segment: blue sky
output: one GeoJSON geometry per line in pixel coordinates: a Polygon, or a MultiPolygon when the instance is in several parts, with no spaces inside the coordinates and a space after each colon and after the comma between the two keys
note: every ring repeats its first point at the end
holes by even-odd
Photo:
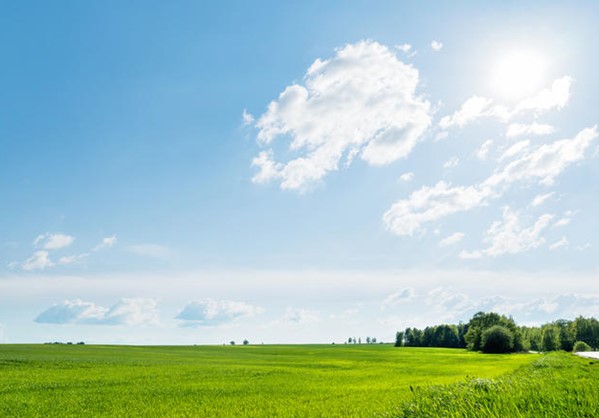
{"type": "Polygon", "coordinates": [[[202,2],[22,2],[0,4],[0,27],[3,61],[0,77],[0,342],[37,342],[61,340],[120,343],[219,343],[233,339],[270,342],[330,342],[358,336],[390,340],[399,328],[465,320],[478,310],[497,310],[525,324],[599,313],[597,218],[599,207],[598,57],[596,51],[598,8],[593,2],[497,2],[483,6],[473,2],[355,2],[343,3],[225,2],[209,5],[202,2]]]}

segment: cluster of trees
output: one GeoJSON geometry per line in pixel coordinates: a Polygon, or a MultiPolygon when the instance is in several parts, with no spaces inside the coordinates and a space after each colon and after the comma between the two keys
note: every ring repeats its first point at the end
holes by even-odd
{"type": "Polygon", "coordinates": [[[468,323],[448,324],[427,327],[423,330],[408,327],[405,331],[396,333],[395,346],[466,348],[473,351],[481,351],[490,353],[524,351],[532,350],[537,351],[549,351],[560,350],[571,351],[577,349],[599,349],[599,321],[594,318],[585,318],[581,316],[572,321],[566,320],[560,320],[537,327],[518,326],[513,319],[500,314],[479,312],[472,317],[468,323]]]}
{"type": "MultiPolygon", "coordinates": [[[[349,337],[346,343],[351,344],[362,344],[362,340],[359,336],[356,340],[356,337],[349,337]]],[[[365,341],[367,345],[368,344],[376,344],[377,342],[377,338],[375,337],[366,337],[365,341]]]]}

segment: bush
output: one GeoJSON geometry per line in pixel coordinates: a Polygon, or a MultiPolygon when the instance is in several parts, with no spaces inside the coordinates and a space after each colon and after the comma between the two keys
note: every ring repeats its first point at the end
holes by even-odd
{"type": "Polygon", "coordinates": [[[484,331],[481,338],[481,350],[486,353],[506,353],[514,351],[514,337],[511,331],[504,327],[499,325],[495,325],[484,331]]]}
{"type": "Polygon", "coordinates": [[[574,344],[573,348],[573,352],[580,352],[591,351],[591,348],[586,342],[582,341],[578,341],[574,344]]]}

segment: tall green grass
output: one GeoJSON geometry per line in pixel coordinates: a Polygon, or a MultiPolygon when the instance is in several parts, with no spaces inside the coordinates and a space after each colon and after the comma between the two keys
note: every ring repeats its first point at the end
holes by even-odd
{"type": "Polygon", "coordinates": [[[403,405],[395,415],[401,417],[470,417],[474,418],[489,417],[543,417],[552,418],[599,417],[599,362],[577,357],[565,352],[553,352],[542,357],[530,365],[522,368],[512,374],[495,379],[470,377],[466,381],[456,384],[417,388],[413,400],[403,405]]]}
{"type": "Polygon", "coordinates": [[[23,417],[67,417],[71,416],[140,417],[169,416],[194,417],[202,416],[307,417],[365,417],[390,411],[411,398],[410,387],[460,382],[469,375],[487,379],[511,372],[533,361],[538,356],[530,355],[489,356],[458,349],[394,348],[388,345],[256,346],[140,347],[56,345],[0,345],[0,416],[23,417]]]}

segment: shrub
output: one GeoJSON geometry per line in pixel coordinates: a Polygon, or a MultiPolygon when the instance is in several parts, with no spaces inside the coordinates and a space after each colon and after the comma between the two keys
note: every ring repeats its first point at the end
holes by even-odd
{"type": "Polygon", "coordinates": [[[495,325],[484,331],[481,338],[481,350],[486,353],[507,353],[514,350],[514,337],[511,331],[504,327],[499,325],[495,325]]]}
{"type": "Polygon", "coordinates": [[[591,347],[586,343],[583,341],[578,341],[574,344],[573,349],[573,351],[576,352],[580,352],[591,351],[591,347]]]}

